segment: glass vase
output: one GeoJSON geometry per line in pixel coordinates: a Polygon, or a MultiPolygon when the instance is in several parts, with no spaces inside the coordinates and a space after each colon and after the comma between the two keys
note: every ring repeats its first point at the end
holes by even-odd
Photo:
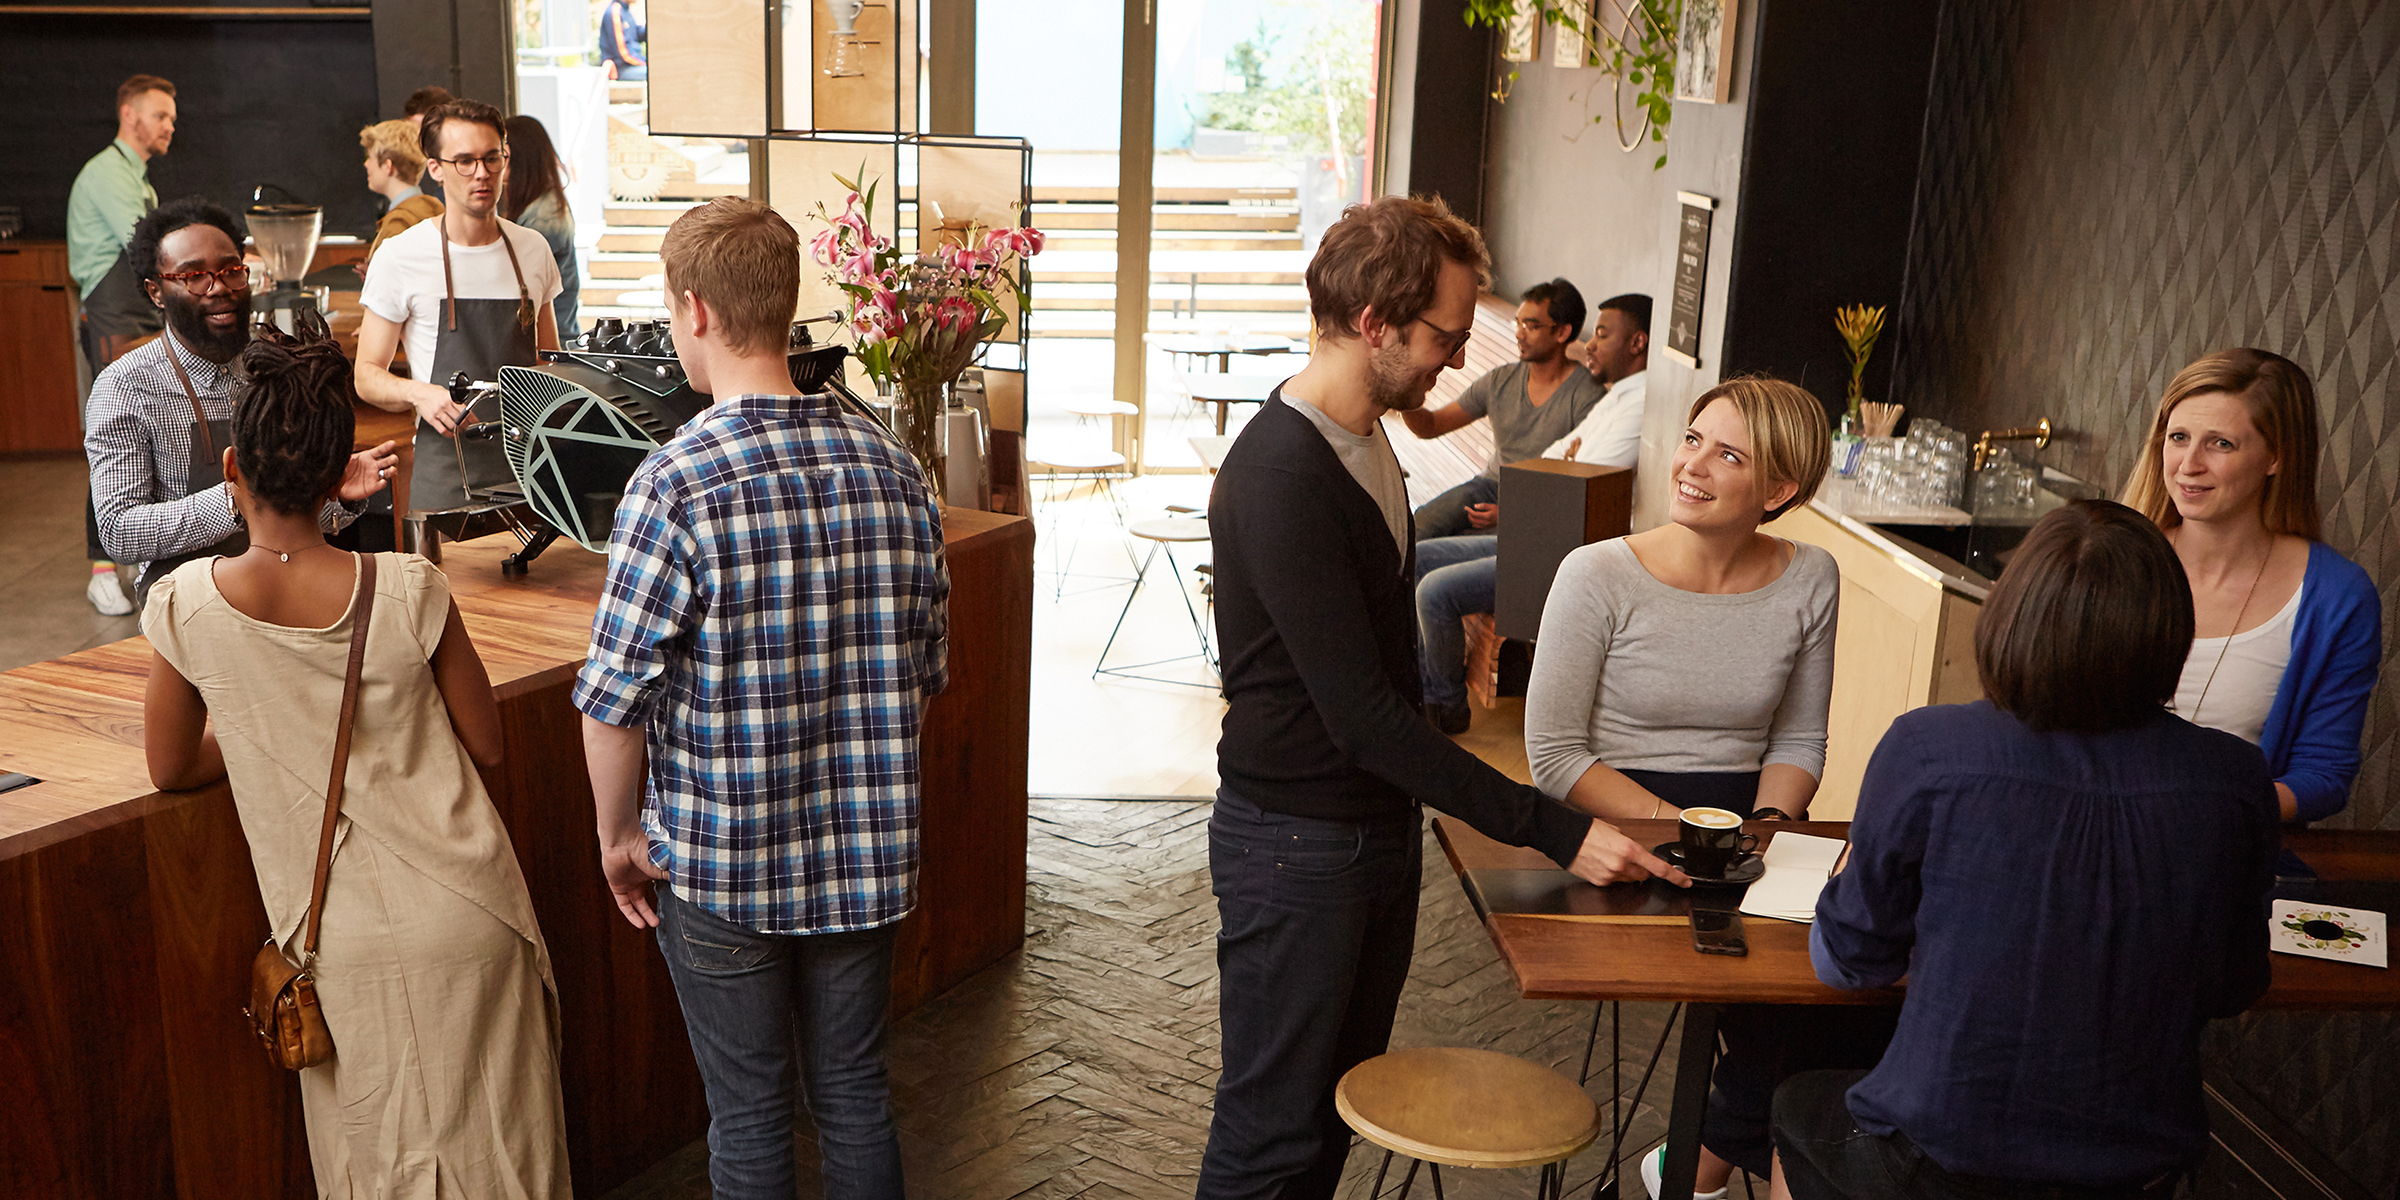
{"type": "Polygon", "coordinates": [[[893,432],[903,446],[924,468],[938,500],[943,498],[946,461],[946,428],[945,415],[952,380],[902,380],[898,384],[896,401],[892,408],[893,432]]]}

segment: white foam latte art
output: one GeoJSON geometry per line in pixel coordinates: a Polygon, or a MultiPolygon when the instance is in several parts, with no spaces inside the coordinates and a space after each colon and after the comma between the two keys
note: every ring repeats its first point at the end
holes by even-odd
{"type": "Polygon", "coordinates": [[[1706,828],[1719,829],[1737,828],[1741,823],[1741,817],[1729,811],[1712,808],[1691,808],[1683,811],[1681,819],[1685,822],[1706,828]]]}

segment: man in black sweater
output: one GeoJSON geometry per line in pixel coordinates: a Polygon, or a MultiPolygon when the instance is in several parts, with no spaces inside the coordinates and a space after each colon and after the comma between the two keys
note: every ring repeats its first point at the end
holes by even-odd
{"type": "Polygon", "coordinates": [[[1489,262],[1480,236],[1437,201],[1389,197],[1352,209],[1328,231],[1306,274],[1318,340],[1309,367],[1285,383],[1244,430],[1215,481],[1211,511],[1217,618],[1228,707],[1219,750],[1220,789],[1211,823],[1211,872],[1220,911],[1222,1069],[1199,1200],[1331,1198],[1350,1146],[1332,1091],[1344,1071],[1385,1050],[1414,944],[1422,839],[1419,803],[1433,804],[1503,842],[1537,848],[1585,880],[1687,879],[1616,830],[1511,781],[1436,731],[1422,715],[1410,519],[1400,470],[1379,423],[1383,413],[1417,408],[1442,370],[1460,366],[1489,262]]]}

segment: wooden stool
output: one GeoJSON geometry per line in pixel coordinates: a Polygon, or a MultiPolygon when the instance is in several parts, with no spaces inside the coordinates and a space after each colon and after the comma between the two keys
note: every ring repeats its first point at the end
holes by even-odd
{"type": "Polygon", "coordinates": [[[1401,1191],[1406,1195],[1420,1163],[1431,1163],[1436,1197],[1441,1197],[1440,1167],[1497,1168],[1542,1167],[1537,1198],[1563,1197],[1566,1162],[1590,1144],[1601,1130],[1596,1105],[1580,1088],[1553,1071],[1509,1055],[1479,1049],[1436,1047],[1393,1051],[1361,1063],[1343,1076],[1336,1088],[1336,1111],[1364,1139],[1388,1151],[1370,1196],[1379,1191],[1394,1152],[1413,1159],[1401,1191]]]}

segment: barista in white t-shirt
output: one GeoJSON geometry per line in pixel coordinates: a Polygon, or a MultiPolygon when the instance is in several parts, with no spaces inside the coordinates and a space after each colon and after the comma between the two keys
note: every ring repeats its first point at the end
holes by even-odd
{"type": "Polygon", "coordinates": [[[454,403],[446,383],[457,372],[477,381],[497,381],[500,366],[536,366],[538,351],[560,346],[551,303],[563,288],[543,235],[499,219],[496,204],[506,187],[508,153],[502,115],[488,104],[463,99],[433,109],[424,116],[421,138],[429,171],[449,198],[442,218],[422,222],[384,242],[370,264],[362,292],[363,319],[355,371],[357,391],[364,401],[393,412],[414,410],[418,417],[409,508],[417,513],[460,507],[476,492],[512,482],[503,447],[497,439],[458,438],[459,429],[499,417],[496,410],[471,412],[454,403]],[[404,339],[411,379],[389,369],[404,339]]]}

